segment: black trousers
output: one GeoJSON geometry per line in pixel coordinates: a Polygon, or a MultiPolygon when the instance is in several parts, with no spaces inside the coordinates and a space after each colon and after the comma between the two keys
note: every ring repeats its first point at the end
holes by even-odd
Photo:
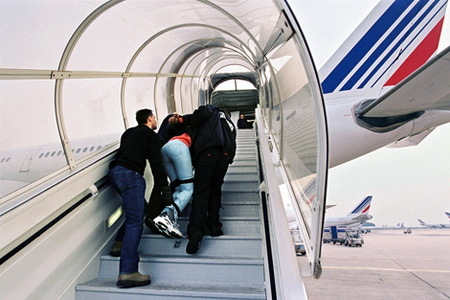
{"type": "Polygon", "coordinates": [[[194,178],[194,187],[191,212],[187,233],[190,237],[194,233],[200,232],[203,236],[208,228],[213,228],[217,226],[222,226],[219,220],[220,215],[222,188],[223,181],[228,168],[228,158],[222,150],[218,148],[208,148],[197,154],[194,164],[195,173],[194,178]]]}

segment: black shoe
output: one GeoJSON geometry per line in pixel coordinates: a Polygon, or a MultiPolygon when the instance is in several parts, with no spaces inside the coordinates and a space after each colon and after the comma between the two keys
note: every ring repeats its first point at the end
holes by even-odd
{"type": "Polygon", "coordinates": [[[203,234],[197,232],[189,236],[189,241],[186,248],[186,252],[189,254],[196,254],[198,251],[202,242],[203,234]]]}
{"type": "Polygon", "coordinates": [[[109,253],[110,255],[111,256],[116,257],[120,257],[121,255],[122,241],[115,241],[115,242],[111,249],[109,253]]]}
{"type": "Polygon", "coordinates": [[[222,236],[224,234],[220,227],[213,227],[215,228],[210,228],[210,235],[213,237],[222,236]]]}
{"type": "Polygon", "coordinates": [[[211,236],[215,237],[217,236],[221,236],[224,234],[221,228],[222,228],[223,224],[220,222],[210,222],[208,225],[209,232],[211,236]]]}

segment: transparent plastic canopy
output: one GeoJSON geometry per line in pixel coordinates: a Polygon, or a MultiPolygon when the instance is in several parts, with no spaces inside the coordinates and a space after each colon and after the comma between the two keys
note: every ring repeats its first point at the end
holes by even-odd
{"type": "Polygon", "coordinates": [[[109,147],[115,147],[124,129],[135,125],[135,111],[144,108],[152,108],[160,121],[171,112],[190,113],[200,105],[210,103],[215,87],[213,75],[235,69],[246,75],[258,93],[263,122],[272,136],[280,161],[284,166],[294,194],[300,204],[307,229],[312,227],[313,199],[323,199],[326,171],[326,130],[322,99],[315,69],[299,26],[286,1],[268,0],[110,0],[1,0],[0,5],[0,104],[1,170],[2,190],[1,197],[58,172],[75,170],[83,162],[109,147]],[[320,170],[324,171],[317,181],[316,176],[320,170]]]}

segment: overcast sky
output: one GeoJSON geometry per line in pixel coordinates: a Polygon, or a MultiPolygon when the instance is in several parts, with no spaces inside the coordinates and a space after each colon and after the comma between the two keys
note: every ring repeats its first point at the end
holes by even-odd
{"type": "MultiPolygon", "coordinates": [[[[428,223],[450,223],[444,212],[450,210],[450,123],[436,129],[423,141],[418,146],[398,149],[384,148],[329,170],[329,178],[327,204],[338,204],[327,211],[327,216],[333,217],[345,215],[366,195],[374,195],[370,212],[373,216],[372,222],[378,225],[394,225],[403,221],[406,226],[419,226],[417,219],[421,219],[428,223]]],[[[379,1],[346,1],[324,0],[320,1],[300,1],[305,8],[305,14],[298,19],[303,20],[301,24],[318,67],[320,67],[348,36],[379,1]]],[[[449,7],[447,7],[447,18],[444,22],[444,27],[441,37],[440,50],[450,45],[450,18],[449,7]]]]}

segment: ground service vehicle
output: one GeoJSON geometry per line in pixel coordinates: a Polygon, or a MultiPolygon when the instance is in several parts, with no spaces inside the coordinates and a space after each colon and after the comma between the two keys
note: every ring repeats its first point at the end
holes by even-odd
{"type": "Polygon", "coordinates": [[[324,228],[323,242],[326,243],[330,243],[332,242],[333,244],[340,243],[341,245],[345,243],[347,226],[330,226],[324,228]]]}
{"type": "Polygon", "coordinates": [[[363,243],[364,245],[364,240],[362,235],[359,231],[355,230],[351,230],[353,231],[346,231],[346,236],[344,244],[345,246],[349,246],[349,247],[353,246],[362,247],[363,243]]]}
{"type": "Polygon", "coordinates": [[[301,256],[306,254],[306,250],[304,244],[304,243],[301,237],[300,230],[291,230],[292,237],[294,242],[294,248],[297,256],[301,256]]]}

